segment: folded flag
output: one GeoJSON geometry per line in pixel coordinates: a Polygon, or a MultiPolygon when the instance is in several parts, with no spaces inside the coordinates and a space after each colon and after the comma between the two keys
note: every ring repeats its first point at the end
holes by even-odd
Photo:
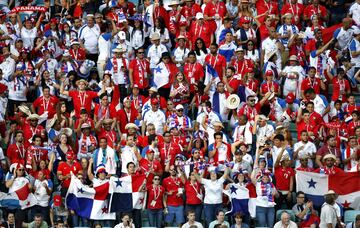
{"type": "Polygon", "coordinates": [[[206,85],[210,83],[212,83],[212,79],[214,78],[214,83],[210,88],[210,94],[213,94],[216,90],[215,86],[219,81],[220,83],[220,79],[217,72],[210,64],[206,64],[206,69],[205,74],[204,85],[206,85]]]}
{"type": "Polygon", "coordinates": [[[9,209],[25,209],[34,206],[37,202],[37,201],[34,195],[30,190],[28,186],[28,183],[25,183],[24,185],[17,190],[11,193],[6,193],[0,192],[0,207],[5,207],[9,209]]]}
{"type": "Polygon", "coordinates": [[[111,177],[110,180],[110,187],[109,191],[110,197],[109,204],[110,212],[127,212],[133,209],[142,209],[144,203],[145,193],[140,191],[143,184],[145,180],[145,175],[134,175],[132,176],[126,176],[121,178],[111,177]]]}
{"type": "Polygon", "coordinates": [[[169,82],[169,77],[170,73],[167,68],[163,62],[160,62],[154,69],[154,83],[157,88],[160,88],[165,85],[169,82]]]}
{"type": "Polygon", "coordinates": [[[353,204],[354,200],[360,196],[360,182],[358,181],[360,178],[360,172],[339,172],[334,174],[328,175],[309,172],[297,171],[296,177],[297,189],[299,191],[303,191],[308,199],[310,199],[317,206],[321,206],[324,202],[324,194],[331,190],[338,194],[337,203],[341,204],[344,208],[353,207],[352,202],[353,204]]]}
{"type": "Polygon", "coordinates": [[[255,211],[256,205],[255,199],[257,198],[251,198],[249,189],[244,186],[240,186],[237,184],[230,184],[230,188],[229,189],[224,191],[225,194],[230,198],[231,204],[231,210],[225,214],[231,213],[229,214],[233,215],[237,213],[241,213],[245,215],[249,215],[250,214],[254,219],[255,215],[255,211]]]}
{"type": "Polygon", "coordinates": [[[68,208],[74,210],[77,215],[84,218],[98,220],[115,220],[115,213],[109,213],[108,206],[108,202],[109,182],[104,183],[96,187],[92,188],[88,186],[83,184],[76,176],[72,175],[71,179],[71,183],[68,190],[66,197],[66,204],[68,208]]]}
{"type": "Polygon", "coordinates": [[[226,59],[226,62],[230,62],[232,57],[234,56],[234,52],[237,47],[232,41],[230,44],[224,43],[219,46],[219,54],[223,55],[226,59]]]}

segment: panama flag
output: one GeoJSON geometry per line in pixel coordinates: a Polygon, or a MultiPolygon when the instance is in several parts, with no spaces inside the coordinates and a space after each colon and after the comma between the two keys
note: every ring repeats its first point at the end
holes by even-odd
{"type": "Polygon", "coordinates": [[[256,204],[255,199],[257,198],[250,198],[250,193],[249,189],[244,186],[240,186],[237,184],[230,184],[230,188],[229,189],[224,191],[225,194],[230,198],[231,202],[231,210],[225,214],[231,213],[231,215],[233,215],[239,212],[249,215],[249,213],[251,217],[255,218],[256,213],[255,208],[256,210],[256,204]]]}
{"type": "Polygon", "coordinates": [[[170,73],[167,68],[163,62],[160,62],[154,69],[154,83],[157,88],[160,88],[165,85],[169,82],[169,77],[170,73]]]}
{"type": "Polygon", "coordinates": [[[222,43],[224,44],[220,44],[219,47],[219,54],[223,55],[226,59],[226,62],[230,62],[232,57],[234,56],[234,52],[237,47],[232,41],[230,44],[228,44],[224,42],[222,43]]]}
{"type": "Polygon", "coordinates": [[[31,192],[28,186],[28,183],[25,183],[24,185],[17,190],[11,193],[6,193],[0,192],[0,207],[5,207],[9,209],[25,209],[34,206],[37,202],[36,198],[35,197],[31,192]]]}
{"type": "Polygon", "coordinates": [[[359,198],[360,194],[360,181],[359,183],[360,176],[360,172],[339,172],[334,174],[328,175],[309,172],[297,171],[296,177],[297,189],[298,191],[302,191],[306,194],[307,198],[313,201],[314,205],[321,206],[324,201],[324,194],[331,190],[335,191],[336,194],[338,194],[337,202],[345,208],[354,207],[352,204],[356,198],[359,198]]]}
{"type": "Polygon", "coordinates": [[[109,188],[110,199],[109,204],[110,212],[127,212],[133,209],[142,209],[144,204],[145,192],[140,191],[144,183],[145,179],[145,175],[134,175],[132,176],[126,176],[121,178],[111,177],[110,180],[110,190],[109,188]]]}
{"type": "Polygon", "coordinates": [[[209,84],[209,83],[213,83],[212,84],[209,91],[210,95],[212,95],[216,90],[216,85],[219,81],[220,83],[220,79],[217,72],[216,71],[210,64],[206,64],[206,68],[205,75],[204,84],[205,86],[209,84]]]}
{"type": "Polygon", "coordinates": [[[73,210],[81,217],[89,219],[100,220],[115,220],[115,213],[109,213],[108,206],[108,200],[109,182],[106,182],[96,187],[92,188],[88,186],[83,184],[76,176],[72,175],[71,179],[71,183],[67,193],[66,200],[66,204],[68,208],[73,210]]]}

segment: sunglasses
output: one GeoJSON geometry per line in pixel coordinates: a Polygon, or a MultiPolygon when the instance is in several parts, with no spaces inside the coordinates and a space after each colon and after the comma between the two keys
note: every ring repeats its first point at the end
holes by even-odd
{"type": "Polygon", "coordinates": [[[255,100],[249,100],[249,102],[255,102],[255,100]]]}
{"type": "Polygon", "coordinates": [[[144,54],[144,52],[138,52],[138,54],[144,54]]]}
{"type": "Polygon", "coordinates": [[[24,169],[18,169],[18,171],[24,171],[24,169]]]}
{"type": "Polygon", "coordinates": [[[183,109],[180,109],[176,111],[183,112],[183,109]]]}
{"type": "Polygon", "coordinates": [[[150,131],[151,130],[155,130],[155,128],[149,128],[148,130],[150,131]]]}
{"type": "Polygon", "coordinates": [[[158,178],[154,178],[154,180],[161,180],[158,178]]]}

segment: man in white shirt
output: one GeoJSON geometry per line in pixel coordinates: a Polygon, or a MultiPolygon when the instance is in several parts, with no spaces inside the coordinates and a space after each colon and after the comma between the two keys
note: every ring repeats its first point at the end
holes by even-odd
{"type": "MultiPolygon", "coordinates": [[[[284,136],[281,134],[276,134],[273,140],[274,144],[272,148],[272,153],[273,165],[274,165],[277,158],[283,149],[283,147],[282,146],[285,140],[284,136]]],[[[286,149],[283,153],[283,156],[288,156],[290,157],[286,149]]]]}
{"type": "Polygon", "coordinates": [[[257,115],[255,118],[255,122],[253,128],[253,134],[256,134],[257,138],[257,144],[262,145],[270,138],[275,131],[274,127],[271,125],[267,123],[268,119],[266,116],[262,115],[257,115]]]}
{"type": "Polygon", "coordinates": [[[95,24],[94,15],[88,13],[87,18],[87,24],[82,27],[79,32],[79,40],[82,40],[81,44],[85,49],[87,53],[87,58],[92,60],[97,63],[98,53],[98,39],[100,35],[100,28],[98,24],[95,24]]]}
{"type": "Polygon", "coordinates": [[[281,220],[277,222],[274,226],[274,228],[296,228],[298,227],[296,223],[290,220],[290,216],[288,212],[284,211],[281,214],[281,220]]]}
{"type": "Polygon", "coordinates": [[[300,137],[301,141],[298,142],[294,144],[294,152],[295,168],[297,168],[300,166],[300,162],[299,158],[306,156],[312,159],[308,159],[308,167],[313,168],[313,160],[315,159],[315,155],[317,151],[315,144],[309,141],[308,140],[308,136],[309,138],[308,132],[304,130],[303,132],[302,130],[300,137]]]}
{"type": "Polygon", "coordinates": [[[156,130],[156,134],[158,134],[162,135],[164,132],[165,125],[166,121],[166,117],[164,113],[164,112],[159,109],[159,100],[156,98],[151,98],[151,109],[150,109],[144,113],[143,117],[142,130],[143,135],[145,134],[145,130],[146,126],[150,123],[154,124],[156,130]]]}
{"type": "Polygon", "coordinates": [[[167,50],[166,46],[160,43],[160,35],[157,33],[153,33],[151,37],[151,40],[153,44],[148,48],[147,55],[148,60],[149,58],[150,64],[150,68],[152,69],[156,67],[160,60],[162,55],[162,53],[167,52],[167,50]]]}
{"type": "Polygon", "coordinates": [[[322,205],[320,217],[320,222],[319,227],[322,228],[335,228],[337,224],[337,215],[335,207],[334,209],[335,199],[335,192],[332,190],[330,190],[324,195],[325,199],[325,203],[322,205]]]}
{"type": "Polygon", "coordinates": [[[349,17],[351,17],[356,24],[357,25],[359,26],[360,24],[360,0],[356,0],[351,6],[349,9],[348,16],[349,17]]]}
{"type": "Polygon", "coordinates": [[[193,210],[189,210],[187,213],[188,222],[184,224],[181,228],[190,228],[192,226],[196,226],[198,228],[203,228],[202,224],[199,222],[195,221],[195,211],[193,210]]]}
{"type": "MultiPolygon", "coordinates": [[[[1,68],[3,75],[2,73],[2,78],[4,79],[8,79],[14,72],[15,71],[15,67],[16,63],[15,63],[14,59],[11,58],[10,54],[9,47],[3,47],[2,51],[3,53],[4,60],[3,61],[0,65],[0,70],[1,68]]],[[[1,77],[0,79],[1,81],[1,77]]]]}
{"type": "Polygon", "coordinates": [[[121,165],[122,163],[121,172],[124,174],[128,174],[127,165],[129,162],[133,162],[135,165],[136,166],[138,165],[138,161],[134,151],[137,150],[139,154],[140,150],[136,147],[133,135],[127,135],[126,142],[126,146],[121,149],[121,165]]]}
{"type": "Polygon", "coordinates": [[[273,56],[269,53],[275,52],[275,53],[277,57],[276,64],[278,69],[282,69],[281,64],[282,59],[281,56],[281,52],[279,51],[282,51],[283,47],[280,41],[276,39],[277,34],[275,28],[271,27],[269,30],[269,37],[264,40],[261,45],[261,60],[262,66],[268,61],[270,56],[273,56]]]}

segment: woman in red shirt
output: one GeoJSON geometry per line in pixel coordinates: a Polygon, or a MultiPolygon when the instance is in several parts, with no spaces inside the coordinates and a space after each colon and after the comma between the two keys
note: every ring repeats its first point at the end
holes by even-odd
{"type": "Polygon", "coordinates": [[[165,190],[163,186],[160,185],[160,176],[156,175],[155,174],[152,183],[153,181],[153,184],[148,186],[147,192],[148,196],[147,204],[149,223],[150,226],[160,228],[162,223],[162,217],[164,205],[166,208],[166,201],[164,197],[165,190]]]}
{"type": "Polygon", "coordinates": [[[169,79],[167,84],[158,89],[158,93],[159,93],[161,97],[168,98],[169,98],[170,90],[172,84],[173,84],[175,76],[179,70],[176,66],[172,61],[170,57],[170,53],[169,52],[166,52],[162,53],[162,56],[159,63],[158,62],[156,69],[162,62],[167,69],[169,73],[168,79],[169,77],[169,79]]]}
{"type": "Polygon", "coordinates": [[[179,104],[185,105],[186,108],[190,100],[189,101],[190,93],[190,89],[189,84],[185,78],[184,74],[182,72],[178,72],[172,85],[171,84],[170,97],[173,102],[175,106],[179,104]]]}
{"type": "Polygon", "coordinates": [[[194,210],[195,212],[196,221],[201,221],[202,208],[203,208],[202,204],[203,198],[203,189],[201,188],[201,184],[196,180],[194,172],[192,172],[187,180],[184,173],[183,172],[181,177],[182,181],[185,186],[186,202],[185,211],[186,215],[189,210],[194,210]]]}

